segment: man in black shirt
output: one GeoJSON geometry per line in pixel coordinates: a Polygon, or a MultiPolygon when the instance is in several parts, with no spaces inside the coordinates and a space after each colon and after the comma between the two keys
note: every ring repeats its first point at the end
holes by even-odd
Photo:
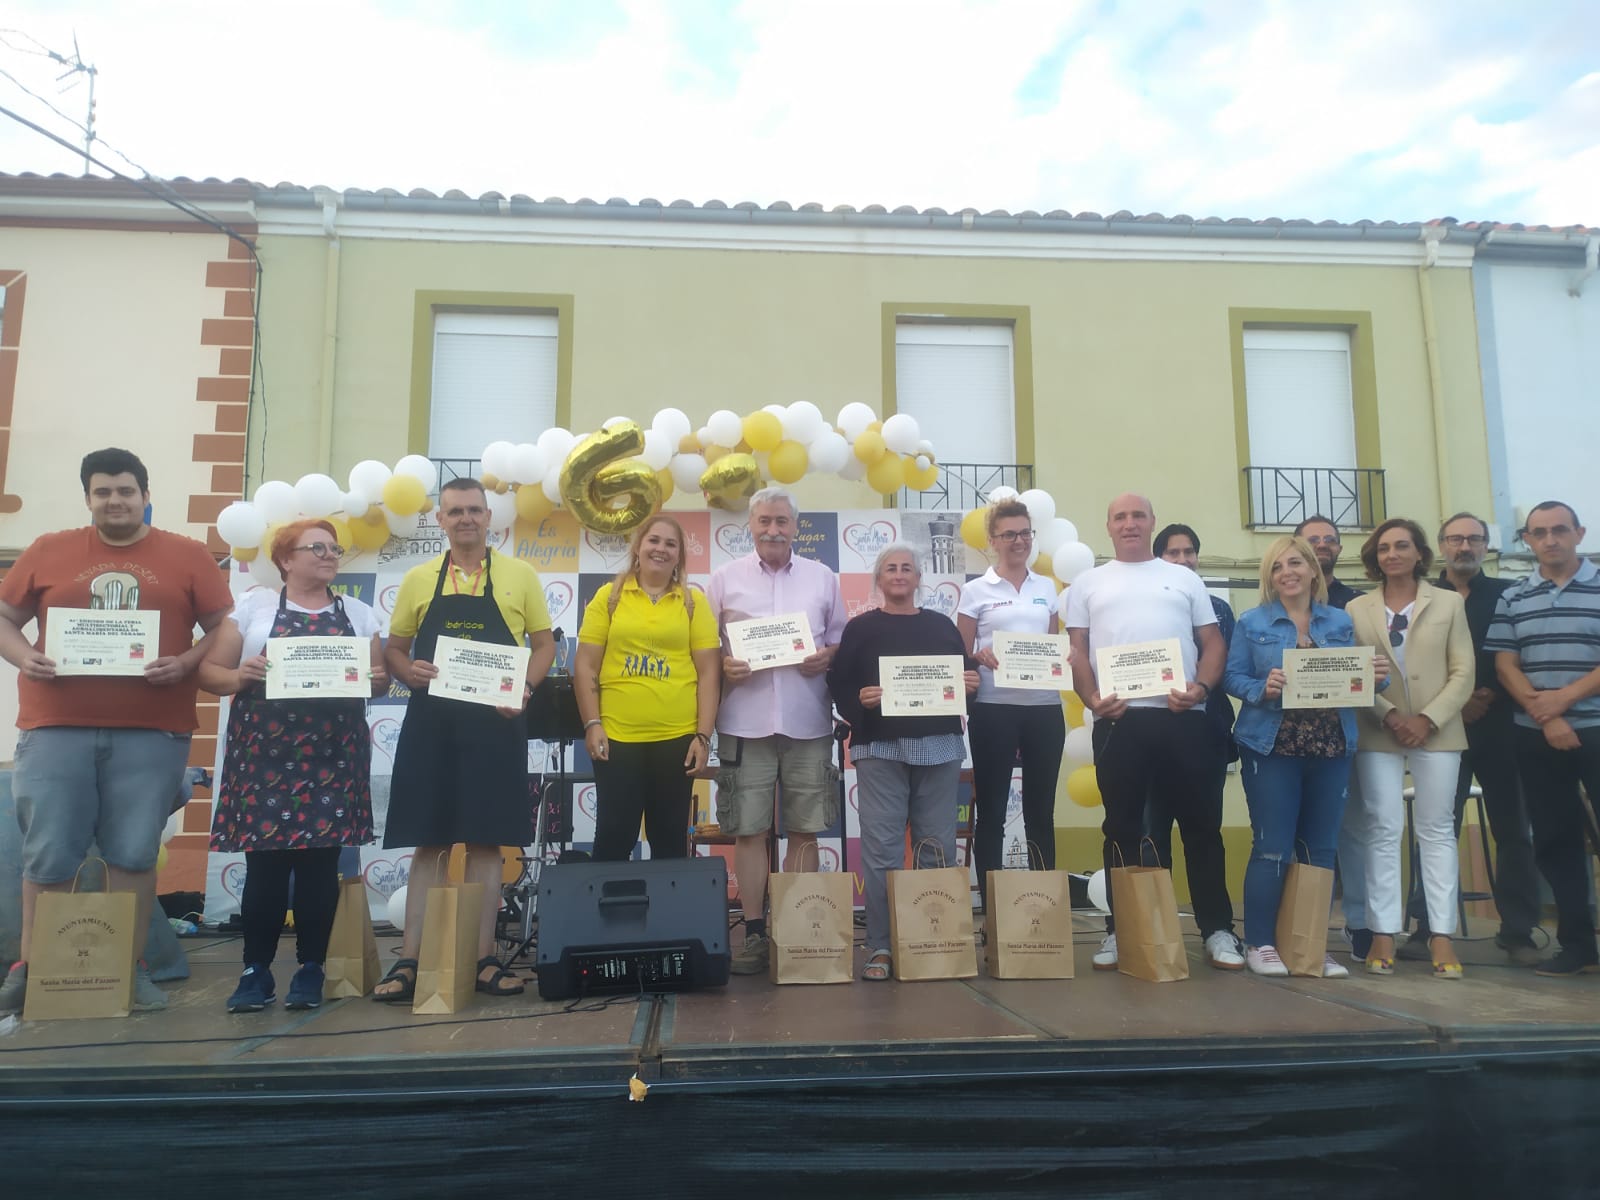
{"type": "Polygon", "coordinates": [[[1342,548],[1338,529],[1332,521],[1318,513],[1303,520],[1294,530],[1294,536],[1302,538],[1310,545],[1321,567],[1328,590],[1328,604],[1343,611],[1348,601],[1362,593],[1337,579],[1334,573],[1342,548]]]}

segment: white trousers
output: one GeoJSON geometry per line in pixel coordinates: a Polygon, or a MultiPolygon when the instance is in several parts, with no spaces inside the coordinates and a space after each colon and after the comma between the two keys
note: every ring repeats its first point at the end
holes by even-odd
{"type": "Polygon", "coordinates": [[[1431,933],[1453,936],[1457,929],[1459,862],[1454,823],[1455,796],[1461,755],[1459,751],[1412,750],[1402,753],[1359,751],[1354,760],[1360,795],[1352,795],[1346,809],[1341,847],[1361,854],[1365,887],[1365,927],[1376,933],[1397,934],[1403,927],[1402,860],[1405,818],[1403,792],[1408,767],[1414,784],[1413,823],[1419,850],[1422,885],[1431,933]]]}

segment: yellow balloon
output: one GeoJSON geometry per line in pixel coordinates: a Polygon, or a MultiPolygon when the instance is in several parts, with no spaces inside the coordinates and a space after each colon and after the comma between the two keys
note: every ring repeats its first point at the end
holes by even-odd
{"type": "Polygon", "coordinates": [[[866,426],[866,431],[877,432],[881,432],[883,423],[882,420],[874,420],[866,426]]]}
{"type": "Polygon", "coordinates": [[[660,504],[658,508],[665,505],[671,498],[675,492],[676,486],[669,468],[664,468],[656,472],[656,476],[661,486],[662,491],[660,504]]]}
{"type": "Polygon", "coordinates": [[[582,526],[593,531],[608,534],[628,533],[649,517],[661,504],[661,490],[655,471],[636,457],[644,447],[644,433],[635,422],[623,421],[583,438],[569,454],[560,472],[559,487],[563,500],[582,526]]]}
{"type": "Polygon", "coordinates": [[[987,548],[986,515],[987,509],[981,507],[971,511],[963,517],[961,524],[961,536],[966,545],[981,552],[987,548]]]}
{"type": "Polygon", "coordinates": [[[938,465],[931,461],[925,470],[916,467],[914,458],[907,457],[906,462],[906,486],[912,490],[920,492],[928,490],[937,482],[938,474],[938,465]]]}
{"type": "Polygon", "coordinates": [[[1094,808],[1103,804],[1094,766],[1083,766],[1075,769],[1069,774],[1067,781],[1067,791],[1069,799],[1076,805],[1086,808],[1094,808]]]}
{"type": "Polygon", "coordinates": [[[858,435],[854,443],[853,452],[858,460],[870,466],[876,463],[886,455],[887,449],[880,433],[869,429],[858,435]]]}
{"type": "Polygon", "coordinates": [[[500,491],[502,482],[497,475],[487,472],[483,472],[480,477],[480,481],[487,491],[500,491]]]}
{"type": "Polygon", "coordinates": [[[716,462],[727,455],[734,452],[730,448],[719,446],[714,444],[706,447],[704,454],[708,466],[716,462]]]}
{"type": "Polygon", "coordinates": [[[719,458],[717,462],[708,466],[699,481],[709,506],[721,508],[738,508],[741,501],[760,489],[761,481],[760,469],[752,455],[731,453],[719,458]]]}
{"type": "Polygon", "coordinates": [[[237,563],[248,563],[253,561],[259,556],[260,546],[247,548],[231,547],[231,556],[237,563]]]}
{"type": "Polygon", "coordinates": [[[423,511],[429,505],[426,490],[420,480],[411,475],[395,474],[385,481],[382,491],[383,505],[398,517],[423,511]]]}
{"type": "Polygon", "coordinates": [[[885,454],[882,458],[868,467],[866,478],[869,485],[873,490],[888,496],[898,490],[905,484],[905,473],[904,460],[897,454],[885,454]]]}
{"type": "Polygon", "coordinates": [[[691,433],[683,436],[679,441],[677,451],[679,453],[702,453],[703,447],[697,435],[691,433]]]}
{"type": "Polygon", "coordinates": [[[808,454],[805,446],[798,442],[790,440],[781,441],[771,452],[768,461],[769,471],[775,481],[785,484],[795,483],[805,475],[809,465],[808,454]]]}
{"type": "Polygon", "coordinates": [[[1082,727],[1085,723],[1085,706],[1082,700],[1075,691],[1063,692],[1066,724],[1071,728],[1082,727]]]}
{"type": "Polygon", "coordinates": [[[1029,569],[1048,578],[1053,578],[1053,564],[1049,555],[1040,552],[1035,559],[1034,563],[1029,569]]]}
{"type": "Polygon", "coordinates": [[[776,415],[765,411],[760,411],[745,417],[742,423],[743,438],[754,451],[773,451],[782,440],[782,425],[776,415]]]}
{"type": "Polygon", "coordinates": [[[156,868],[158,872],[165,869],[169,860],[168,847],[164,844],[159,847],[156,868]]]}
{"type": "Polygon", "coordinates": [[[525,484],[518,487],[513,496],[518,517],[529,522],[537,522],[554,511],[554,505],[548,498],[540,484],[525,484]]]}
{"type": "Polygon", "coordinates": [[[375,551],[380,549],[389,541],[390,533],[382,510],[371,510],[368,515],[351,523],[351,537],[353,545],[360,550],[375,551]]]}

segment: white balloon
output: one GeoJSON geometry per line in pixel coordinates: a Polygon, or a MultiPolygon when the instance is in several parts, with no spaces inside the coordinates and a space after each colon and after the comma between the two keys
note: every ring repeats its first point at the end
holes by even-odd
{"type": "Polygon", "coordinates": [[[1058,593],[1055,604],[1055,610],[1058,616],[1064,623],[1067,613],[1068,599],[1071,588],[1067,587],[1058,593]]]}
{"type": "Polygon", "coordinates": [[[1053,555],[1061,546],[1077,541],[1077,531],[1070,521],[1063,518],[1055,518],[1044,523],[1034,519],[1035,535],[1035,542],[1045,553],[1053,555]]]}
{"type": "Polygon", "coordinates": [[[713,412],[707,422],[706,427],[711,439],[710,444],[731,448],[739,443],[742,436],[742,421],[738,413],[724,409],[713,412]]]}
{"type": "Polygon", "coordinates": [[[408,885],[402,885],[391,893],[388,900],[387,915],[390,924],[403,933],[405,925],[405,913],[408,894],[408,885]]]}
{"type": "Polygon", "coordinates": [[[787,413],[787,406],[774,403],[764,405],[761,411],[770,413],[778,417],[781,424],[787,413]]]}
{"type": "Polygon", "coordinates": [[[706,459],[701,454],[683,453],[674,456],[670,464],[671,473],[675,487],[681,491],[693,493],[700,489],[700,479],[707,467],[706,459]]]}
{"type": "Polygon", "coordinates": [[[860,402],[851,402],[842,407],[835,422],[838,427],[851,442],[870,424],[878,418],[870,406],[860,402]]]}
{"type": "Polygon", "coordinates": [[[660,433],[674,451],[680,441],[692,431],[692,424],[688,416],[679,409],[669,407],[657,412],[652,422],[652,428],[660,433]]]}
{"type": "Polygon", "coordinates": [[[1109,915],[1110,911],[1107,901],[1107,877],[1104,869],[1100,869],[1090,875],[1087,886],[1088,900],[1100,913],[1109,915]]]}
{"type": "Polygon", "coordinates": [[[1032,543],[1026,563],[1026,568],[1033,569],[1039,557],[1042,552],[1037,543],[1032,543]]]}
{"type": "Polygon", "coordinates": [[[413,454],[405,456],[395,464],[394,474],[409,475],[421,481],[426,492],[432,493],[438,484],[437,469],[434,463],[426,456],[413,454]]]}
{"type": "Polygon", "coordinates": [[[541,486],[549,502],[558,507],[562,507],[562,499],[560,489],[561,464],[559,463],[549,468],[541,486]]]}
{"type": "Polygon", "coordinates": [[[509,490],[503,493],[490,492],[486,495],[491,528],[497,529],[514,524],[516,516],[515,494],[509,490]]]}
{"type": "Polygon", "coordinates": [[[294,487],[285,481],[273,480],[260,484],[253,497],[253,502],[258,512],[269,525],[289,521],[297,515],[298,507],[294,487]]]}
{"type": "Polygon", "coordinates": [[[183,821],[183,808],[170,814],[161,834],[161,844],[166,845],[180,832],[183,821]]]}
{"type": "Polygon", "coordinates": [[[618,415],[610,417],[603,421],[601,427],[603,429],[608,429],[616,425],[624,423],[629,423],[631,419],[627,417],[618,415]]]}
{"type": "Polygon", "coordinates": [[[831,429],[825,429],[810,446],[808,452],[810,468],[819,472],[835,472],[845,465],[846,460],[852,458],[850,444],[844,436],[831,429]]]}
{"type": "Polygon", "coordinates": [[[385,519],[392,536],[399,537],[407,537],[413,535],[419,526],[420,515],[415,513],[400,515],[395,514],[387,509],[383,509],[385,519]]]}
{"type": "Polygon", "coordinates": [[[365,496],[354,491],[343,493],[340,507],[344,514],[354,520],[363,517],[371,506],[369,502],[365,496]]]}
{"type": "Polygon", "coordinates": [[[337,482],[325,474],[313,473],[301,477],[294,486],[295,500],[301,514],[310,517],[322,517],[330,515],[341,508],[343,494],[337,482]]]}
{"type": "Polygon", "coordinates": [[[867,470],[867,464],[863,462],[852,453],[847,456],[846,460],[836,473],[840,478],[853,482],[864,480],[867,470]]]}
{"type": "Polygon", "coordinates": [[[244,501],[235,501],[222,510],[215,522],[219,536],[231,547],[246,549],[259,547],[268,524],[254,504],[244,501]]]}
{"type": "Polygon", "coordinates": [[[500,480],[507,481],[511,480],[512,458],[516,448],[513,443],[503,440],[496,440],[485,447],[480,456],[481,473],[491,475],[500,480]]]}
{"type": "Polygon", "coordinates": [[[537,445],[530,443],[517,444],[511,457],[509,480],[519,484],[536,483],[542,480],[546,469],[546,460],[544,454],[537,445]]]}
{"type": "Polygon", "coordinates": [[[248,573],[255,584],[276,591],[284,586],[284,579],[278,568],[264,551],[248,564],[248,573]]]}
{"type": "Polygon", "coordinates": [[[1083,543],[1075,541],[1061,546],[1052,556],[1052,564],[1056,577],[1062,582],[1070,585],[1076,578],[1094,566],[1095,558],[1093,550],[1083,543]]]}
{"type": "Polygon", "coordinates": [[[667,435],[659,429],[654,427],[644,432],[644,445],[639,457],[654,471],[663,470],[670,464],[677,441],[669,441],[667,435]]]}
{"type": "Polygon", "coordinates": [[[1028,508],[1031,521],[1036,530],[1056,517],[1056,506],[1052,497],[1042,489],[1034,488],[1021,493],[1018,499],[1028,508]]]}
{"type": "Polygon", "coordinates": [[[1017,499],[1019,495],[1016,489],[1003,485],[993,489],[987,493],[987,502],[991,505],[998,503],[1003,500],[1017,499]]]}
{"type": "Polygon", "coordinates": [[[916,467],[919,471],[926,471],[932,463],[932,459],[926,454],[918,453],[914,459],[916,467]]]}
{"type": "Polygon", "coordinates": [[[1063,756],[1068,763],[1079,766],[1093,764],[1092,732],[1086,725],[1068,729],[1064,743],[1063,756]]]}
{"type": "Polygon", "coordinates": [[[383,486],[391,476],[392,472],[386,464],[376,460],[363,460],[351,468],[348,478],[349,492],[362,496],[370,505],[381,503],[383,486]]]}
{"type": "Polygon", "coordinates": [[[903,413],[897,413],[885,420],[882,429],[882,436],[888,448],[900,454],[909,454],[915,452],[918,443],[921,439],[920,429],[914,417],[903,413]]]}
{"type": "Polygon", "coordinates": [[[927,439],[922,439],[917,443],[916,452],[920,455],[925,455],[932,459],[936,457],[933,443],[927,439]]]}
{"type": "Polygon", "coordinates": [[[714,441],[711,434],[709,426],[703,426],[695,434],[697,440],[702,448],[712,445],[714,441]]]}
{"type": "Polygon", "coordinates": [[[545,457],[546,469],[563,462],[570,452],[577,440],[571,432],[561,427],[553,427],[542,432],[537,440],[538,447],[545,457]]]}
{"type": "Polygon", "coordinates": [[[827,428],[822,412],[815,404],[804,400],[793,403],[789,406],[783,420],[784,430],[787,437],[809,447],[827,428]]]}

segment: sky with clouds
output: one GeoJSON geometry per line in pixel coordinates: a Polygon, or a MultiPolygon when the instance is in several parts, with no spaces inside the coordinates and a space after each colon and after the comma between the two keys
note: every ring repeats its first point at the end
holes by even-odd
{"type": "MultiPolygon", "coordinates": [[[[1534,10],[1480,0],[1204,0],[523,0],[255,0],[9,0],[0,20],[0,105],[77,143],[83,135],[23,88],[81,122],[87,87],[39,51],[79,52],[96,70],[98,156],[129,171],[112,147],[155,175],[552,197],[929,206],[1357,220],[1453,218],[1600,226],[1600,25],[1594,0],[1550,0],[1534,10]]],[[[0,171],[77,172],[82,160],[0,114],[0,171]]]]}

